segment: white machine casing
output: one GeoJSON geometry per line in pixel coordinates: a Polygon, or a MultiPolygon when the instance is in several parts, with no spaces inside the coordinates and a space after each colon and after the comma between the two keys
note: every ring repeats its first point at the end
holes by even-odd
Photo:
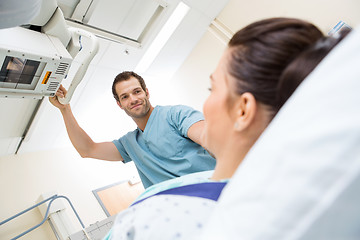
{"type": "Polygon", "coordinates": [[[39,32],[20,27],[14,27],[16,28],[0,29],[0,68],[2,76],[0,79],[0,97],[17,97],[40,99],[44,96],[54,96],[63,79],[66,78],[70,66],[73,59],[59,38],[39,32]],[[29,60],[39,62],[39,64],[35,73],[31,80],[26,83],[19,83],[10,79],[7,81],[4,75],[7,70],[7,65],[9,65],[9,58],[19,59],[25,62],[29,60]]]}

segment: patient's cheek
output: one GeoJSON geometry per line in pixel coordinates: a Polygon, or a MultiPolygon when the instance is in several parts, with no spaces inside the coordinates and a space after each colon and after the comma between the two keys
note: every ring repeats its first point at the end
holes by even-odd
{"type": "Polygon", "coordinates": [[[207,130],[207,127],[205,127],[203,133],[202,131],[201,140],[200,138],[203,147],[208,151],[212,153],[213,155],[213,150],[210,143],[209,138],[209,134],[207,130]]]}
{"type": "Polygon", "coordinates": [[[207,148],[206,133],[207,129],[206,124],[204,128],[204,129],[201,134],[200,139],[201,143],[204,148],[207,148]]]}

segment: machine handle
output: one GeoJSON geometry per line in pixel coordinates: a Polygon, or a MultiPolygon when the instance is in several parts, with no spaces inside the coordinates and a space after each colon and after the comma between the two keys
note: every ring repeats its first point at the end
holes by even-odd
{"type": "Polygon", "coordinates": [[[85,37],[89,39],[90,45],[89,47],[87,46],[83,49],[81,45],[80,49],[78,53],[81,51],[85,51],[84,54],[84,59],[77,71],[67,91],[67,95],[63,98],[58,99],[61,104],[67,104],[69,103],[76,88],[82,80],[87,70],[90,63],[99,50],[99,43],[95,35],[87,31],[81,29],[70,27],[69,30],[70,31],[72,35],[72,39],[79,39],[79,42],[81,42],[81,37],[85,37]]]}

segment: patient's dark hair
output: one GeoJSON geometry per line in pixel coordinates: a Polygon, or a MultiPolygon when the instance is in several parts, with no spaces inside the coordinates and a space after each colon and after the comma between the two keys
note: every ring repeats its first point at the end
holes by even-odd
{"type": "Polygon", "coordinates": [[[283,72],[278,85],[278,96],[277,94],[278,110],[283,105],[292,94],[299,85],[315,68],[330,51],[352,30],[346,29],[341,31],[338,36],[333,37],[331,36],[323,37],[303,52],[296,58],[291,62],[283,72]]]}
{"type": "Polygon", "coordinates": [[[120,82],[129,80],[131,77],[135,77],[139,82],[141,86],[141,87],[146,93],[146,85],[143,78],[139,75],[134,72],[130,71],[126,71],[122,72],[115,77],[112,87],[112,91],[113,95],[116,100],[116,101],[120,101],[116,91],[116,84],[120,82]]]}
{"type": "Polygon", "coordinates": [[[322,32],[312,24],[302,20],[290,18],[270,18],[253,23],[240,30],[233,36],[228,45],[231,55],[228,67],[229,73],[237,80],[235,88],[236,94],[241,95],[242,93],[249,92],[254,96],[256,100],[268,106],[271,111],[275,114],[277,108],[276,93],[277,87],[281,74],[290,62],[306,49],[323,36],[322,32]]]}

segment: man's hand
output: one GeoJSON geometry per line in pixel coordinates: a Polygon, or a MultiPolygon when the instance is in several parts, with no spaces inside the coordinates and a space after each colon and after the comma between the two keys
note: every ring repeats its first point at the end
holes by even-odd
{"type": "Polygon", "coordinates": [[[63,109],[67,106],[65,105],[60,103],[58,99],[59,98],[64,98],[66,95],[67,91],[61,84],[59,88],[57,91],[55,96],[53,97],[49,97],[49,101],[56,107],[60,109],[63,109]]]}

